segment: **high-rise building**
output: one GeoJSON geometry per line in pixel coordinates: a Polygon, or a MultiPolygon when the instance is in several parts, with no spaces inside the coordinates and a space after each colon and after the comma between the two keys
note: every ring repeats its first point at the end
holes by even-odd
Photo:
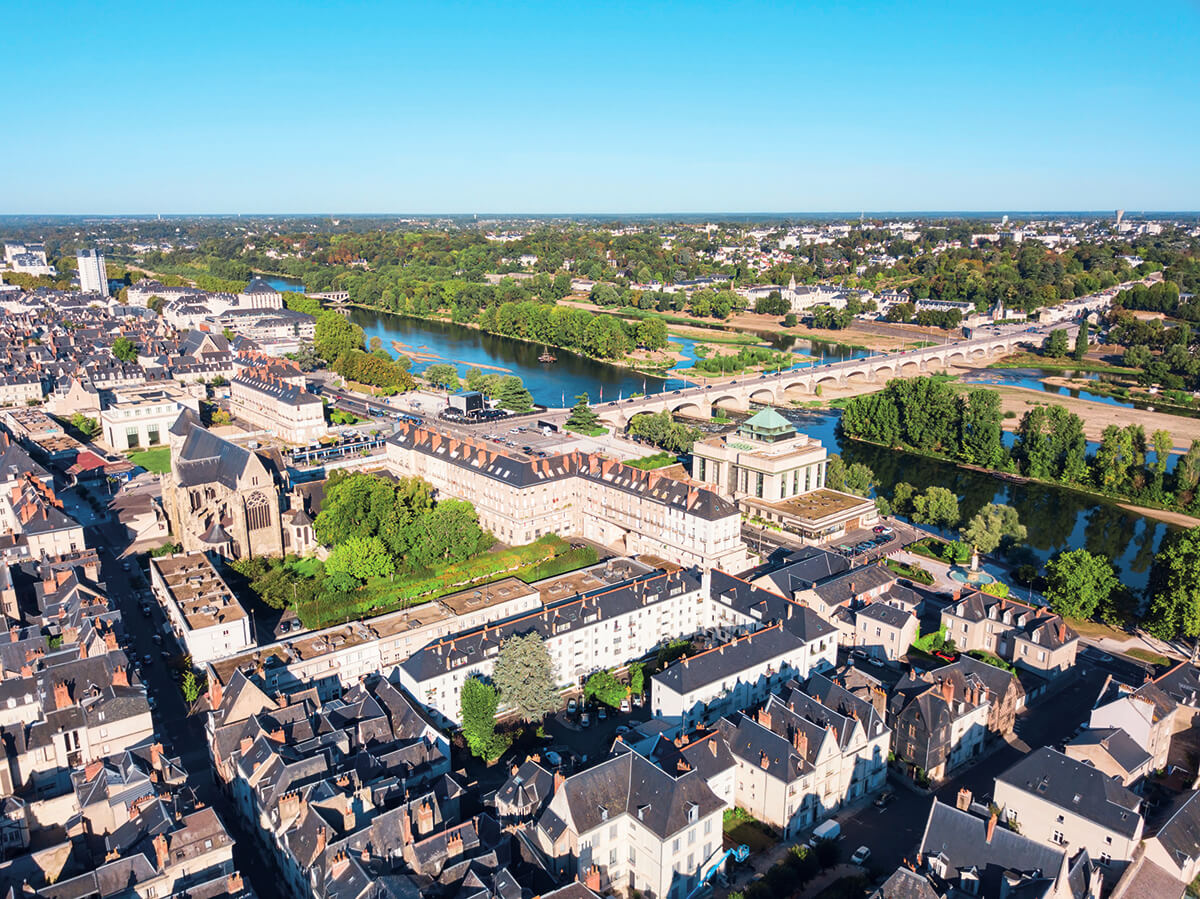
{"type": "Polygon", "coordinates": [[[98,250],[91,249],[77,251],[77,261],[81,290],[85,293],[98,293],[105,297],[109,295],[108,281],[106,271],[104,257],[98,250]]]}

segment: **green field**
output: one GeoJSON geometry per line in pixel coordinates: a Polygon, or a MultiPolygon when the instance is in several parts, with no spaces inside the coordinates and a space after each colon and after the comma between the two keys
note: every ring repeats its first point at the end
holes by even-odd
{"type": "Polygon", "coordinates": [[[129,461],[151,472],[160,473],[170,472],[170,449],[166,446],[161,446],[153,449],[132,452],[127,455],[129,461]]]}

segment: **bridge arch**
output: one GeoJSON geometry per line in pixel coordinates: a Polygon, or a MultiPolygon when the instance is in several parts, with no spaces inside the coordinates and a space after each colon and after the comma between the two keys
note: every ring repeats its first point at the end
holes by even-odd
{"type": "Polygon", "coordinates": [[[749,400],[754,403],[771,406],[776,405],[776,395],[775,391],[767,387],[761,387],[752,391],[749,396],[749,400]]]}
{"type": "Polygon", "coordinates": [[[688,417],[700,419],[710,418],[711,414],[707,412],[703,405],[693,400],[687,400],[677,403],[672,406],[669,411],[673,414],[682,415],[688,417]]]}
{"type": "Polygon", "coordinates": [[[746,401],[734,394],[724,394],[713,399],[711,403],[714,409],[719,408],[734,411],[746,411],[748,407],[748,403],[746,401]]]}

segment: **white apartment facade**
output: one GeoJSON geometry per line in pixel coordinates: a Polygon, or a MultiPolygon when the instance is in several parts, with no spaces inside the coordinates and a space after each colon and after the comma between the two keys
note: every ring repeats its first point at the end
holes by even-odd
{"type": "Polygon", "coordinates": [[[104,256],[97,249],[79,250],[76,255],[81,292],[91,294],[98,294],[104,297],[109,296],[109,288],[104,256]]]}
{"type": "Polygon", "coordinates": [[[201,664],[239,652],[255,645],[248,616],[228,586],[203,552],[188,552],[150,559],[152,588],[181,644],[196,664],[201,664]]]}
{"type": "Polygon", "coordinates": [[[185,407],[199,415],[199,400],[177,387],[159,386],[144,386],[116,390],[113,401],[100,412],[101,427],[105,442],[114,450],[123,451],[167,445],[167,433],[185,407]]]}

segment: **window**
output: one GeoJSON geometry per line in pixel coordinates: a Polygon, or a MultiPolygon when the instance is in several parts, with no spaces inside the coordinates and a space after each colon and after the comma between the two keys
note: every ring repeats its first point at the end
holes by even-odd
{"type": "Polygon", "coordinates": [[[158,425],[149,425],[147,428],[147,443],[151,446],[155,446],[160,444],[160,429],[158,425]]]}
{"type": "Polygon", "coordinates": [[[271,514],[268,500],[263,493],[256,491],[250,495],[246,502],[247,529],[256,530],[269,527],[271,523],[271,514]]]}
{"type": "Polygon", "coordinates": [[[129,448],[134,448],[140,446],[140,438],[138,426],[130,426],[126,428],[127,444],[129,448]]]}
{"type": "Polygon", "coordinates": [[[1064,843],[1064,837],[1062,832],[1058,830],[1055,830],[1052,835],[1052,841],[1060,845],[1064,843]]]}

